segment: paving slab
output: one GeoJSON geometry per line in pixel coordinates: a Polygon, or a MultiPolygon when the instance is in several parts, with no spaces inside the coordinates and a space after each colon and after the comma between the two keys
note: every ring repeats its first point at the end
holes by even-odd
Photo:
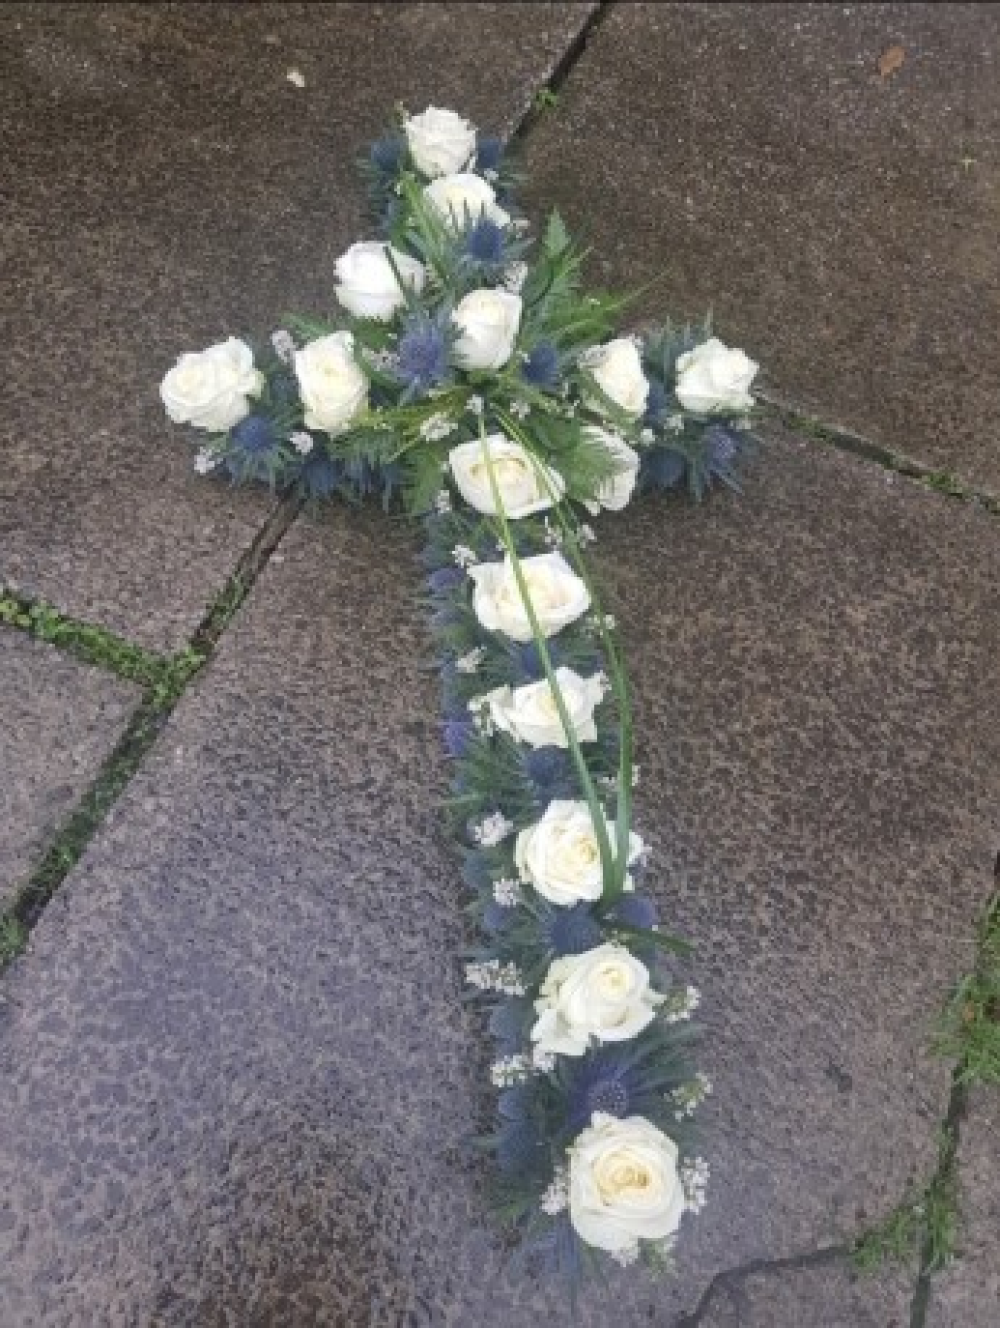
{"type": "MultiPolygon", "coordinates": [[[[482,1204],[482,1173],[460,1148],[467,1131],[488,1121],[487,1052],[450,957],[463,941],[460,884],[438,812],[445,781],[409,532],[375,512],[338,510],[294,527],[108,824],[45,913],[28,954],[6,976],[0,1042],[0,1299],[12,1328],[145,1323],[159,1325],[520,1325],[572,1322],[563,1301],[512,1274],[482,1204]]],[[[741,499],[725,495],[698,509],[647,499],[602,527],[597,548],[629,646],[641,740],[638,825],[657,851],[655,882],[665,917],[695,941],[707,1036],[702,1061],[717,1085],[702,1125],[714,1180],[707,1211],[682,1235],[679,1279],[658,1285],[626,1272],[589,1299],[580,1324],[672,1325],[692,1310],[716,1274],[754,1260],[785,1259],[843,1241],[890,1210],[914,1176],[929,1174],[948,1090],[947,1067],[926,1056],[926,1032],[949,984],[967,964],[973,920],[990,887],[999,761],[995,687],[1000,527],[986,514],[790,437],[772,440],[741,499]]]]}
{"type": "Polygon", "coordinates": [[[927,1316],[927,1328],[994,1328],[1000,1320],[1000,1095],[995,1088],[973,1090],[966,1119],[962,1122],[959,1155],[959,1195],[962,1217],[958,1260],[933,1278],[927,1316]]]}
{"type": "Polygon", "coordinates": [[[878,1273],[859,1277],[844,1260],[812,1266],[768,1269],[735,1280],[714,1296],[697,1328],[908,1328],[916,1273],[893,1268],[881,1269],[878,1273]]]}
{"type": "Polygon", "coordinates": [[[932,466],[956,471],[966,482],[1000,494],[1000,383],[994,369],[1000,348],[1000,6],[971,4],[628,4],[612,7],[561,91],[559,104],[531,134],[527,154],[532,196],[540,209],[555,203],[596,248],[591,272],[600,280],[631,286],[661,279],[638,310],[700,320],[711,306],[720,335],[753,349],[775,394],[932,466]],[[902,65],[882,77],[877,62],[892,47],[902,48],[902,65]]]}
{"type": "Polygon", "coordinates": [[[7,583],[155,649],[174,649],[190,635],[269,510],[268,496],[200,482],[190,472],[192,449],[164,420],[156,388],[178,354],[237,333],[263,339],[289,309],[323,313],[331,306],[333,260],[363,229],[363,195],[355,163],[403,99],[418,108],[430,101],[462,107],[484,127],[511,128],[586,19],[591,4],[450,4],[425,5],[193,4],[10,4],[0,14],[5,204],[2,253],[9,279],[0,316],[8,356],[0,485],[0,584],[7,583]],[[306,80],[301,89],[287,80],[294,69],[306,80]]]}
{"type": "Polygon", "coordinates": [[[10,903],[53,836],[97,774],[101,764],[118,741],[141,694],[137,687],[75,660],[12,629],[0,628],[0,911],[10,903]]]}

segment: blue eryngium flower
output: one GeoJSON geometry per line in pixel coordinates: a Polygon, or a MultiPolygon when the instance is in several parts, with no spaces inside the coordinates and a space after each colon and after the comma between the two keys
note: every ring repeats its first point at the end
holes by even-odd
{"type": "Polygon", "coordinates": [[[402,165],[406,149],[404,140],[399,135],[388,135],[372,143],[370,151],[370,160],[375,169],[382,174],[394,176],[398,174],[402,165]]]}
{"type": "Polygon", "coordinates": [[[273,451],[278,447],[279,440],[273,425],[266,417],[258,415],[249,415],[232,428],[230,435],[232,443],[245,453],[252,455],[257,455],[273,451]]]}
{"type": "Polygon", "coordinates": [[[648,930],[656,925],[658,918],[657,910],[653,901],[646,896],[630,892],[624,894],[611,910],[610,919],[619,921],[627,926],[648,930]]]}
{"type": "Polygon", "coordinates": [[[558,351],[551,341],[544,340],[537,343],[522,363],[521,372],[527,382],[538,388],[548,388],[554,386],[558,380],[560,367],[558,351]]]}
{"type": "Polygon", "coordinates": [[[469,227],[465,234],[464,241],[465,254],[475,263],[486,266],[500,266],[504,259],[504,230],[496,223],[485,217],[481,217],[469,227]]]}
{"type": "Polygon", "coordinates": [[[558,905],[540,918],[540,924],[544,938],[553,951],[559,956],[581,954],[601,944],[603,937],[601,929],[591,912],[589,905],[582,903],[567,907],[558,905]]]}
{"type": "Polygon", "coordinates": [[[721,425],[714,425],[707,430],[703,439],[706,450],[706,461],[711,473],[727,473],[740,452],[740,440],[736,435],[721,425]]]}
{"type": "Polygon", "coordinates": [[[503,144],[500,138],[492,135],[482,135],[478,138],[475,168],[478,173],[499,170],[503,157],[503,144]]]}
{"type": "Polygon", "coordinates": [[[340,465],[319,448],[315,447],[312,453],[304,459],[295,477],[296,488],[306,499],[315,500],[328,498],[335,490],[342,480],[342,471],[340,465]]]}
{"type": "Polygon", "coordinates": [[[573,1064],[568,1094],[569,1106],[567,1129],[574,1134],[590,1123],[593,1113],[599,1111],[620,1118],[628,1116],[639,1087],[635,1070],[627,1053],[606,1050],[591,1054],[581,1061],[573,1064]]]}
{"type": "Polygon", "coordinates": [[[666,448],[651,448],[643,451],[640,472],[642,488],[674,488],[683,481],[687,468],[687,459],[682,452],[666,448]]]}
{"type": "Polygon", "coordinates": [[[652,379],[649,384],[644,413],[644,422],[653,426],[660,421],[664,413],[667,399],[666,391],[662,383],[652,379]]]}
{"type": "Polygon", "coordinates": [[[450,311],[443,311],[435,319],[420,309],[407,318],[397,345],[399,377],[405,386],[404,400],[425,392],[450,378],[448,359],[449,340],[444,319],[450,319],[450,311]]]}

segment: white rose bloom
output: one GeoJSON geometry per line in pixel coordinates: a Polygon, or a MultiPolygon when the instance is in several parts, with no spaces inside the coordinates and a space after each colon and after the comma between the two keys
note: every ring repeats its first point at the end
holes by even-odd
{"type": "Polygon", "coordinates": [[[367,406],[368,381],[353,356],[353,338],[350,332],[343,331],[327,335],[310,343],[295,354],[294,365],[302,400],[305,407],[304,422],[307,427],[319,429],[333,435],[344,432],[354,417],[367,406]]]}
{"type": "Polygon", "coordinates": [[[583,431],[584,435],[593,441],[600,442],[611,454],[620,467],[619,471],[598,488],[594,501],[589,501],[584,504],[592,514],[596,514],[602,507],[614,511],[622,510],[630,501],[637,481],[640,464],[639,454],[618,435],[593,426],[586,426],[583,431]]]}
{"type": "Polygon", "coordinates": [[[428,177],[446,176],[461,171],[470,161],[476,151],[476,131],[473,125],[452,110],[429,106],[425,111],[406,120],[403,126],[412,159],[418,170],[428,177]]]}
{"type": "Polygon", "coordinates": [[[353,244],[335,263],[338,283],[335,287],[336,298],[342,306],[357,317],[387,321],[407,302],[389,260],[389,251],[402,280],[418,295],[424,287],[425,273],[423,265],[413,258],[380,241],[366,241],[353,244]]]}
{"type": "MultiPolygon", "coordinates": [[[[479,702],[485,702],[494,727],[533,747],[555,746],[568,750],[569,742],[552,691],[547,680],[514,688],[504,686],[486,694],[479,702]]],[[[598,735],[593,711],[605,696],[604,683],[600,675],[584,678],[568,667],[562,666],[555,670],[555,676],[576,740],[581,743],[595,741],[598,735]]]]}
{"type": "Polygon", "coordinates": [[[623,946],[608,942],[582,954],[565,956],[552,961],[535,1003],[537,1019],[531,1031],[531,1039],[542,1052],[572,1056],[584,1055],[591,1043],[628,1041],[642,1031],[655,1017],[656,1009],[666,998],[650,989],[648,969],[623,946]]]}
{"type": "Polygon", "coordinates": [[[683,408],[693,413],[704,415],[714,413],[739,414],[750,410],[754,403],[749,390],[759,366],[740,349],[727,348],[718,338],[713,337],[678,358],[676,365],[676,396],[683,408]]]}
{"type": "MultiPolygon", "coordinates": [[[[639,350],[633,341],[627,338],[619,338],[588,350],[580,356],[580,365],[588,370],[606,396],[630,416],[636,418],[644,411],[650,385],[642,370],[639,350]]],[[[600,403],[593,402],[594,408],[600,410],[600,403]]]]}
{"type": "Polygon", "coordinates": [[[455,344],[455,360],[464,368],[474,370],[495,370],[501,368],[510,358],[519,328],[522,310],[522,301],[519,295],[500,289],[479,289],[469,293],[459,302],[452,315],[452,320],[460,330],[461,334],[455,344]]]}
{"type": "Polygon", "coordinates": [[[168,416],[172,421],[212,432],[225,432],[250,414],[249,398],[260,395],[264,384],[263,375],[254,367],[252,349],[242,341],[233,337],[200,352],[183,354],[161,382],[160,394],[168,416]]]}
{"type": "MultiPolygon", "coordinates": [[[[556,799],[550,802],[541,820],[520,831],[515,844],[514,859],[522,880],[529,882],[545,898],[556,905],[571,906],[583,901],[595,901],[601,897],[604,881],[598,838],[588,804],[584,801],[556,799]]],[[[628,860],[630,864],[638,859],[644,848],[642,839],[632,832],[629,838],[628,860]]],[[[612,854],[617,850],[616,826],[604,817],[612,854]]],[[[632,881],[626,877],[626,888],[632,888],[632,881]]]]}
{"type": "MultiPolygon", "coordinates": [[[[554,552],[520,559],[520,565],[537,622],[544,636],[552,636],[585,613],[590,607],[591,599],[585,583],[572,569],[561,554],[554,552]]],[[[487,630],[498,631],[519,642],[527,642],[533,639],[532,629],[509,556],[503,562],[478,564],[467,569],[475,585],[472,604],[478,620],[487,630]]]]}
{"type": "Polygon", "coordinates": [[[569,1150],[569,1215],[576,1232],[588,1244],[613,1253],[629,1253],[640,1240],[663,1240],[677,1231],[685,1208],[685,1196],[678,1170],[677,1144],[641,1115],[621,1119],[595,1111],[590,1126],[581,1132],[569,1150]]]}
{"type": "Polygon", "coordinates": [[[424,188],[424,197],[446,224],[456,229],[463,227],[468,219],[477,220],[482,216],[502,226],[509,223],[509,214],[498,205],[493,187],[483,178],[473,173],[459,173],[442,176],[424,188]]]}
{"type": "Polygon", "coordinates": [[[497,511],[485,451],[492,464],[493,475],[505,514],[509,519],[517,519],[552,507],[565,491],[565,484],[558,472],[538,461],[524,448],[501,433],[493,433],[480,440],[475,440],[455,446],[449,453],[449,463],[454,480],[464,499],[479,512],[493,516],[497,511]]]}

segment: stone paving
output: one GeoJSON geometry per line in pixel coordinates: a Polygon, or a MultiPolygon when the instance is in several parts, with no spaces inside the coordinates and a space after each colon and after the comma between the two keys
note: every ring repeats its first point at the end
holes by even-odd
{"type": "Polygon", "coordinates": [[[134,686],[62,655],[56,649],[8,630],[0,634],[0,773],[0,910],[5,906],[92,781],[122,733],[140,694],[134,686]]]}
{"type": "MultiPolygon", "coordinates": [[[[721,332],[759,354],[779,395],[986,489],[1000,487],[995,437],[996,164],[996,7],[951,6],[950,23],[925,6],[627,6],[601,12],[581,55],[572,44],[597,11],[591,5],[8,6],[2,15],[13,171],[14,361],[0,532],[0,579],[158,651],[181,648],[272,508],[268,498],[191,479],[188,455],[159,419],[155,382],[178,349],[325,301],[332,259],[358,231],[362,205],[352,163],[396,98],[453,104],[509,132],[564,58],[560,100],[525,135],[534,191],[592,233],[596,275],[631,282],[670,267],[658,303],[692,315],[712,296],[721,332]],[[874,60],[893,41],[909,53],[892,80],[873,79],[874,60]],[[946,172],[958,123],[972,164],[946,172]]],[[[445,780],[411,533],[379,513],[335,509],[296,521],[135,777],[0,982],[0,1328],[270,1328],[570,1324],[566,1306],[506,1267],[461,1138],[488,1113],[484,1043],[449,956],[462,943],[461,886],[439,816],[445,780]]],[[[684,1233],[673,1282],[626,1275],[590,1295],[577,1322],[592,1328],[991,1328],[998,1320],[996,1095],[975,1094],[962,1128],[963,1259],[933,1280],[925,1320],[912,1317],[915,1267],[854,1275],[843,1252],[933,1170],[950,1069],[928,1052],[928,1032],[952,981],[967,969],[1000,838],[1000,522],[990,513],[773,426],[741,497],[643,502],[601,527],[596,554],[624,631],[640,719],[640,826],[655,848],[661,909],[697,947],[691,973],[704,991],[704,1066],[717,1084],[702,1125],[714,1172],[710,1206],[684,1233]]],[[[138,690],[2,628],[0,902],[29,870],[124,728],[138,690]]]]}

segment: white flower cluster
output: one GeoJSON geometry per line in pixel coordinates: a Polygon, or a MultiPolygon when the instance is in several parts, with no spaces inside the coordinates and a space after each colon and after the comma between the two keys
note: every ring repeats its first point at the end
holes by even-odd
{"type": "Polygon", "coordinates": [[[484,647],[477,647],[455,659],[455,667],[458,672],[465,674],[475,674],[486,657],[486,651],[484,647]]]}
{"type": "Polygon", "coordinates": [[[491,1079],[495,1086],[505,1088],[524,1082],[531,1077],[532,1069],[531,1062],[528,1057],[522,1054],[515,1054],[502,1057],[493,1064],[490,1071],[491,1079]]]}
{"type": "Polygon", "coordinates": [[[472,831],[473,838],[482,847],[494,847],[510,835],[515,829],[514,824],[504,816],[502,812],[495,812],[484,818],[472,831]]]}
{"type": "Polygon", "coordinates": [[[454,432],[457,427],[456,422],[444,413],[438,412],[427,418],[420,426],[418,432],[425,441],[440,441],[454,432]]]}
{"type": "Polygon", "coordinates": [[[569,1180],[567,1168],[560,1167],[555,1170],[553,1178],[541,1197],[540,1206],[543,1212],[549,1215],[554,1216],[565,1210],[569,1204],[569,1180]]]}
{"type": "Polygon", "coordinates": [[[713,1091],[713,1085],[708,1076],[699,1072],[690,1083],[683,1085],[672,1092],[670,1097],[674,1110],[675,1118],[680,1121],[692,1115],[695,1111],[713,1091]]]}
{"type": "Polygon", "coordinates": [[[497,992],[507,995],[516,996],[526,993],[523,979],[516,965],[512,963],[503,964],[496,959],[466,964],[465,977],[467,982],[479,990],[497,992]]]}
{"type": "Polygon", "coordinates": [[[523,900],[523,894],[517,881],[506,878],[502,878],[494,882],[493,891],[495,902],[506,908],[512,908],[518,906],[523,900]]]}
{"type": "Polygon", "coordinates": [[[710,1175],[710,1168],[708,1162],[699,1157],[684,1164],[679,1172],[688,1210],[697,1213],[703,1210],[707,1201],[706,1193],[710,1175]]]}
{"type": "Polygon", "coordinates": [[[662,1014],[664,1021],[671,1024],[689,1019],[700,1003],[700,994],[695,987],[688,985],[684,991],[668,998],[662,1014]]]}

